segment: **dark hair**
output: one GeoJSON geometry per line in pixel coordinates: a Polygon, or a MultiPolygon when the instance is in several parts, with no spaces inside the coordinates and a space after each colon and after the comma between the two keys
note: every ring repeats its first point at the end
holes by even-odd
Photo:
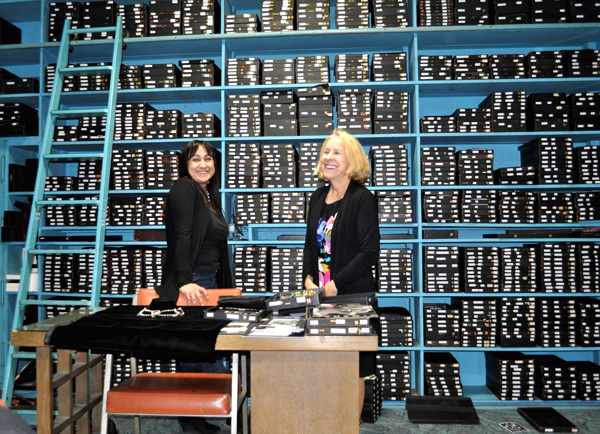
{"type": "Polygon", "coordinates": [[[212,203],[215,209],[222,213],[220,191],[220,183],[221,153],[217,150],[208,142],[197,140],[193,140],[186,144],[184,148],[182,148],[179,163],[179,177],[189,177],[188,166],[189,161],[195,154],[199,146],[203,146],[207,153],[213,158],[215,169],[215,173],[208,183],[207,188],[212,203]]]}

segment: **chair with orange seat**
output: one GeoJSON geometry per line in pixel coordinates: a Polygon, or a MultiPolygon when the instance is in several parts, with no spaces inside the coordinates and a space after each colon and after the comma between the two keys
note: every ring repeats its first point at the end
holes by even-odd
{"type": "MultiPolygon", "coordinates": [[[[200,373],[138,373],[135,364],[135,356],[131,358],[133,376],[110,389],[113,356],[107,353],[104,381],[104,394],[101,433],[106,434],[108,427],[108,415],[133,415],[135,419],[135,433],[141,433],[140,416],[167,416],[229,418],[232,433],[237,433],[238,410],[242,407],[242,424],[244,433],[248,432],[248,420],[246,356],[241,355],[241,374],[240,370],[240,357],[238,353],[233,353],[231,359],[231,374],[200,373]]],[[[208,306],[217,305],[220,296],[241,296],[241,290],[234,288],[228,289],[208,289],[209,298],[204,304],[208,306]]],[[[158,295],[153,289],[141,288],[134,300],[135,305],[149,305],[158,295]]],[[[187,300],[181,294],[176,305],[187,306],[187,300]]]]}

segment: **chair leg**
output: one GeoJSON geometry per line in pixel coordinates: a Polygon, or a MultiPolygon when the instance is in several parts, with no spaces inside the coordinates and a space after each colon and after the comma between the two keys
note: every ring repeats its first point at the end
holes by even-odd
{"type": "Polygon", "coordinates": [[[247,388],[248,390],[247,381],[247,357],[244,353],[241,356],[241,363],[242,385],[242,393],[243,397],[242,410],[242,424],[243,434],[248,434],[248,399],[247,388]]]}
{"type": "Polygon", "coordinates": [[[110,388],[112,375],[113,355],[111,354],[106,354],[105,359],[105,365],[103,385],[103,399],[102,403],[101,426],[101,434],[107,434],[108,430],[108,415],[106,411],[106,403],[107,393],[110,388]]]}
{"type": "Polygon", "coordinates": [[[141,420],[140,416],[134,416],[134,430],[135,434],[141,434],[141,420]]]}

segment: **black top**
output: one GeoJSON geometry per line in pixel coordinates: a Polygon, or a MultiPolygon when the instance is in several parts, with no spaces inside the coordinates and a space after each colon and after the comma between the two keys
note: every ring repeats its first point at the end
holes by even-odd
{"type": "MultiPolygon", "coordinates": [[[[339,294],[369,292],[377,291],[372,271],[372,266],[378,263],[379,255],[379,243],[380,237],[377,205],[376,200],[372,193],[360,183],[351,181],[340,205],[332,233],[331,279],[335,281],[339,294]]],[[[310,273],[314,282],[318,285],[318,266],[317,227],[330,186],[325,186],[318,189],[312,194],[309,206],[303,264],[303,282],[310,273]]]]}
{"type": "Polygon", "coordinates": [[[203,246],[198,253],[193,272],[199,273],[211,273],[219,270],[220,266],[220,247],[222,243],[227,241],[228,227],[223,216],[219,213],[211,212],[212,226],[212,230],[208,232],[203,246]]]}
{"type": "MultiPolygon", "coordinates": [[[[199,185],[189,177],[184,177],[177,180],[170,190],[166,205],[166,215],[165,219],[167,240],[167,254],[163,269],[163,282],[156,290],[159,295],[177,300],[180,287],[192,282],[192,273],[200,249],[204,246],[207,236],[213,229],[212,211],[210,210],[199,185]]],[[[220,253],[220,266],[217,275],[217,287],[228,288],[232,285],[227,250],[227,242],[225,238],[219,247],[220,253]]]]}

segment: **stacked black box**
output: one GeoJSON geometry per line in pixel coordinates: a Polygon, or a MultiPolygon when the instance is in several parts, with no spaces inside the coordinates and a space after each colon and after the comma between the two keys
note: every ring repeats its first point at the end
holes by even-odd
{"type": "Polygon", "coordinates": [[[535,167],[539,184],[570,184],[574,182],[574,168],[573,139],[568,137],[540,137],[520,146],[519,149],[521,156],[521,164],[525,166],[531,166],[535,167]]]}
{"type": "Polygon", "coordinates": [[[578,260],[577,265],[577,274],[578,288],[579,292],[600,292],[600,244],[591,244],[581,243],[577,245],[577,256],[578,260]]]}
{"type": "Polygon", "coordinates": [[[270,32],[293,31],[295,28],[294,2],[287,0],[262,0],[261,5],[261,10],[262,32],[270,32]]]}
{"type": "Polygon", "coordinates": [[[487,149],[469,149],[465,150],[461,150],[457,152],[458,180],[458,184],[463,185],[490,185],[494,184],[493,158],[494,158],[493,150],[487,149]]]}
{"type": "Polygon", "coordinates": [[[578,331],[577,336],[577,345],[588,347],[591,346],[598,346],[600,343],[600,302],[598,299],[590,298],[586,298],[582,299],[577,299],[577,327],[578,331]]]}
{"type": "Polygon", "coordinates": [[[262,67],[262,84],[266,85],[281,84],[294,84],[296,81],[295,59],[291,58],[292,59],[264,59],[262,67]]]}
{"type": "Polygon", "coordinates": [[[293,144],[280,144],[266,143],[261,146],[261,156],[262,188],[295,188],[297,185],[297,152],[293,144]]]}
{"type": "MultiPolygon", "coordinates": [[[[535,166],[518,166],[516,167],[509,167],[499,168],[494,171],[494,176],[495,184],[500,185],[531,185],[536,183],[537,179],[535,166]]],[[[515,194],[517,197],[519,194],[515,194]]]]}
{"type": "Polygon", "coordinates": [[[336,82],[342,83],[347,82],[366,82],[370,80],[369,54],[339,54],[335,56],[335,64],[334,66],[336,82]]]}
{"type": "Polygon", "coordinates": [[[360,418],[364,423],[375,423],[376,421],[382,413],[382,407],[383,403],[382,396],[382,389],[381,382],[378,375],[373,374],[365,378],[365,396],[360,418]]]}
{"type": "Polygon", "coordinates": [[[575,365],[571,362],[567,362],[555,355],[551,354],[534,356],[535,376],[535,395],[542,400],[577,400],[577,375],[575,365]]]}
{"type": "Polygon", "coordinates": [[[225,34],[234,33],[255,33],[260,31],[260,23],[257,14],[238,14],[234,15],[225,15],[225,34]]]}
{"type": "Polygon", "coordinates": [[[360,88],[362,89],[339,89],[337,97],[337,127],[346,130],[352,134],[371,134],[372,119],[371,114],[372,89],[360,88]]]}
{"type": "Polygon", "coordinates": [[[461,346],[466,347],[496,347],[497,319],[497,312],[496,299],[469,299],[461,299],[461,346]]]}
{"type": "Polygon", "coordinates": [[[228,137],[252,137],[261,136],[262,132],[260,104],[260,96],[257,94],[249,94],[245,95],[227,95],[227,111],[228,137]]]}
{"type": "Polygon", "coordinates": [[[226,174],[226,188],[258,188],[260,184],[261,163],[260,156],[260,145],[253,143],[234,143],[227,143],[226,174]]]}
{"type": "Polygon", "coordinates": [[[574,0],[570,2],[571,14],[571,18],[573,22],[596,22],[600,21],[600,5],[596,2],[590,2],[583,0],[574,0]]]}
{"type": "Polygon", "coordinates": [[[171,36],[180,34],[181,24],[181,0],[151,0],[149,7],[149,27],[148,36],[152,37],[159,36],[171,36]]]}
{"type": "Polygon", "coordinates": [[[389,28],[408,27],[408,9],[406,0],[373,0],[372,5],[372,28],[389,28]]]}
{"type": "Polygon", "coordinates": [[[218,137],[219,137],[221,130],[221,123],[219,118],[213,113],[194,113],[190,114],[181,114],[181,138],[218,137]]]}
{"type": "Polygon", "coordinates": [[[462,223],[495,223],[497,220],[497,190],[463,190],[461,196],[462,223]]]}
{"type": "Polygon", "coordinates": [[[0,67],[0,94],[36,93],[40,92],[39,79],[31,77],[27,78],[22,78],[9,73],[12,77],[8,78],[5,74],[7,71],[0,67]]]}
{"type": "Polygon", "coordinates": [[[497,223],[536,223],[536,194],[530,191],[520,190],[499,190],[497,193],[497,223]]]}
{"type": "Polygon", "coordinates": [[[569,96],[570,122],[570,129],[574,131],[585,130],[600,130],[600,93],[590,93],[574,93],[569,96]]]}
{"type": "Polygon", "coordinates": [[[456,162],[455,147],[421,147],[421,185],[456,185],[456,162]]]}
{"type": "Polygon", "coordinates": [[[459,25],[483,25],[490,24],[490,12],[488,4],[488,0],[455,0],[454,5],[454,24],[459,25]]]}
{"type": "Polygon", "coordinates": [[[71,191],[75,189],[76,178],[69,176],[47,176],[46,178],[44,191],[71,191]]]}
{"type": "Polygon", "coordinates": [[[143,196],[111,196],[110,201],[110,206],[109,225],[114,226],[138,226],[143,224],[144,206],[143,196]]]}
{"type": "Polygon", "coordinates": [[[162,283],[162,266],[166,257],[166,249],[149,248],[143,250],[143,288],[155,288],[162,283]]]}
{"type": "Polygon", "coordinates": [[[376,373],[379,377],[381,381],[382,391],[382,399],[387,400],[396,401],[405,400],[407,395],[410,395],[411,391],[410,357],[408,352],[379,352],[376,356],[376,373]]]}
{"type": "Polygon", "coordinates": [[[38,114],[37,110],[21,102],[5,102],[0,104],[0,136],[6,136],[21,135],[34,136],[38,134],[38,114]]]}
{"type": "Polygon", "coordinates": [[[489,79],[489,67],[488,56],[484,54],[477,54],[473,55],[457,55],[453,57],[453,78],[457,80],[480,79],[489,79]]]}
{"type": "Polygon", "coordinates": [[[460,268],[459,247],[455,246],[424,246],[423,292],[452,293],[460,291],[460,268]]]}
{"type": "Polygon", "coordinates": [[[297,90],[298,100],[298,113],[299,135],[329,135],[333,130],[333,110],[334,100],[333,95],[328,86],[318,86],[310,88],[300,88],[297,90]]]}
{"type": "Polygon", "coordinates": [[[425,352],[424,357],[425,385],[425,395],[432,396],[463,396],[463,389],[460,377],[460,366],[458,362],[452,354],[448,352],[425,352]]]}
{"type": "Polygon", "coordinates": [[[93,272],[94,254],[83,254],[77,256],[76,261],[76,287],[78,293],[90,293],[91,291],[93,280],[93,272]]]}
{"type": "Polygon", "coordinates": [[[272,247],[269,252],[270,256],[270,292],[295,291],[304,290],[304,285],[302,279],[302,268],[303,248],[282,248],[272,247]]]}
{"type": "Polygon", "coordinates": [[[528,53],[527,57],[528,63],[528,78],[561,78],[566,76],[564,64],[564,55],[563,51],[533,51],[528,53]]]}
{"type": "MultiPolygon", "coordinates": [[[[90,204],[85,205],[79,205],[75,207],[75,211],[77,218],[77,226],[95,226],[97,222],[98,212],[98,206],[90,204]]],[[[84,196],[79,198],[80,199],[92,201],[100,199],[98,196],[84,196]]]]}
{"type": "Polygon", "coordinates": [[[234,248],[233,261],[233,266],[234,284],[236,288],[240,288],[245,292],[267,292],[267,275],[268,247],[264,246],[240,246],[234,248]]]}
{"type": "Polygon", "coordinates": [[[485,352],[486,372],[486,386],[501,400],[534,400],[534,376],[535,370],[534,365],[533,356],[527,356],[519,352],[485,352]]]}
{"type": "Polygon", "coordinates": [[[418,26],[450,26],[454,24],[453,14],[454,12],[454,0],[418,0],[418,26]]]}
{"type": "Polygon", "coordinates": [[[271,199],[270,208],[270,223],[305,223],[305,214],[306,204],[304,192],[274,192],[269,194],[271,199]]]}
{"type": "Polygon", "coordinates": [[[265,194],[235,194],[235,210],[234,219],[235,223],[240,226],[250,224],[260,224],[269,222],[269,196],[266,192],[265,194]]]}
{"type": "MultiPolygon", "coordinates": [[[[56,124],[55,128],[53,140],[57,142],[74,141],[79,141],[79,128],[78,124],[64,124],[66,125],[56,124]]],[[[68,120],[66,122],[70,122],[73,120],[68,120]]],[[[63,122],[63,120],[59,120],[59,122],[63,122]]]]}
{"type": "Polygon", "coordinates": [[[144,84],[144,88],[152,89],[157,88],[164,88],[181,87],[181,72],[177,65],[173,63],[168,64],[147,64],[143,65],[142,73],[144,84]]]}
{"type": "Polygon", "coordinates": [[[299,56],[295,58],[296,66],[296,82],[300,84],[309,83],[329,83],[329,56],[323,55],[316,56],[299,56]]]}
{"type": "Polygon", "coordinates": [[[148,109],[146,113],[146,139],[174,139],[181,136],[181,112],[175,109],[165,110],[148,109]]]}
{"type": "Polygon", "coordinates": [[[360,28],[364,29],[369,28],[369,0],[336,0],[336,29],[356,29],[360,28]]]}
{"type": "Polygon", "coordinates": [[[179,177],[179,154],[175,151],[157,151],[147,150],[145,157],[145,167],[146,171],[145,175],[146,187],[148,189],[169,189],[179,177]]]}
{"type": "Polygon", "coordinates": [[[129,65],[121,64],[120,70],[119,81],[119,89],[143,89],[142,70],[142,65],[129,65]]]}
{"type": "Polygon", "coordinates": [[[494,19],[494,24],[526,24],[530,22],[529,8],[530,6],[530,0],[490,0],[490,4],[491,14],[494,19]]]}
{"type": "Polygon", "coordinates": [[[76,190],[80,191],[91,190],[99,190],[102,174],[102,160],[83,160],[78,163],[77,180],[76,190]]]}
{"type": "Polygon", "coordinates": [[[443,55],[435,56],[423,55],[419,57],[419,80],[452,80],[453,76],[453,56],[449,55],[443,55]]]}
{"type": "Polygon", "coordinates": [[[531,297],[527,298],[519,297],[504,297],[499,300],[498,330],[497,343],[502,347],[535,347],[535,305],[535,298],[531,297]]]}
{"type": "Polygon", "coordinates": [[[299,163],[298,182],[298,187],[304,188],[308,188],[310,187],[315,188],[323,185],[323,181],[319,180],[314,174],[316,168],[319,163],[319,157],[322,143],[318,142],[303,142],[298,144],[299,163]]]}
{"type": "Polygon", "coordinates": [[[370,151],[369,155],[371,159],[372,169],[372,186],[409,186],[408,173],[408,153],[405,144],[398,144],[396,145],[372,145],[370,151]]]}
{"type": "Polygon", "coordinates": [[[420,127],[422,133],[452,133],[456,132],[456,124],[454,116],[450,115],[451,116],[423,116],[420,120],[420,127]]]}
{"type": "Polygon", "coordinates": [[[577,345],[577,326],[576,315],[577,306],[575,299],[537,298],[536,315],[536,327],[537,337],[536,342],[538,346],[545,347],[573,347],[577,345]]]}
{"type": "MultiPolygon", "coordinates": [[[[49,205],[45,207],[45,222],[47,226],[76,226],[77,224],[76,207],[72,205],[49,205]]],[[[75,198],[49,197],[46,199],[50,201],[55,201],[58,203],[67,203],[75,198]]]]}
{"type": "MultiPolygon", "coordinates": [[[[84,75],[77,77],[78,84],[77,87],[79,91],[91,91],[108,90],[110,87],[110,75],[106,74],[97,74],[95,75],[84,75]]],[[[80,67],[97,66],[103,66],[110,65],[110,62],[100,62],[96,63],[83,63],[79,64],[80,67]]]]}
{"type": "Polygon", "coordinates": [[[296,12],[295,16],[296,22],[296,30],[328,30],[330,26],[330,0],[301,0],[296,2],[296,12]]]}
{"type": "Polygon", "coordinates": [[[377,267],[377,280],[380,293],[408,293],[413,292],[413,262],[412,257],[413,253],[412,249],[404,248],[384,248],[380,249],[379,260],[377,267]]]}
{"type": "MultiPolygon", "coordinates": [[[[45,86],[46,92],[52,93],[55,76],[56,64],[48,64],[45,69],[45,86]]],[[[69,92],[78,90],[78,82],[77,77],[73,76],[63,76],[63,92],[69,92]]],[[[76,65],[71,64],[67,67],[75,67],[76,65]]]]}
{"type": "Polygon", "coordinates": [[[460,219],[460,196],[459,191],[453,190],[441,190],[437,191],[423,191],[423,221],[430,223],[447,223],[458,222],[460,219]]]}
{"type": "Polygon", "coordinates": [[[102,116],[98,116],[94,117],[87,116],[79,119],[78,128],[79,140],[85,141],[86,140],[102,140],[105,138],[106,122],[106,117],[102,116]]]}
{"type": "MultiPolygon", "coordinates": [[[[118,5],[112,0],[106,1],[84,2],[81,14],[81,21],[80,28],[96,28],[110,26],[115,26],[118,5]]],[[[100,39],[114,39],[114,33],[105,32],[84,33],[80,38],[85,40],[100,39]]]]}
{"type": "Polygon", "coordinates": [[[412,191],[402,191],[394,190],[392,191],[377,191],[376,194],[378,203],[379,223],[413,223],[412,191]]]}
{"type": "Polygon", "coordinates": [[[146,196],[143,201],[144,213],[142,220],[142,225],[147,226],[161,226],[165,224],[165,216],[166,196],[146,196]]]}
{"type": "Polygon", "coordinates": [[[146,116],[148,111],[153,110],[153,107],[146,103],[117,103],[115,115],[115,127],[114,140],[133,140],[146,138],[146,116]]]}
{"type": "Polygon", "coordinates": [[[111,184],[111,189],[116,190],[141,190],[145,189],[145,150],[132,150],[122,149],[120,150],[113,150],[112,157],[111,184]]]}
{"type": "Polygon", "coordinates": [[[490,78],[495,79],[518,79],[527,78],[528,72],[526,65],[526,59],[524,54],[492,54],[488,58],[490,78]]]}
{"type": "Polygon", "coordinates": [[[80,28],[81,22],[82,4],[78,2],[68,2],[54,3],[49,3],[48,42],[58,42],[61,40],[63,31],[64,23],[67,18],[71,19],[71,28],[80,28]]]}
{"type": "Polygon", "coordinates": [[[70,254],[45,254],[43,261],[43,274],[42,287],[44,292],[74,292],[74,276],[76,267],[75,264],[75,256],[70,254]]]}
{"type": "Polygon", "coordinates": [[[252,86],[259,85],[261,81],[261,60],[257,57],[249,57],[247,58],[231,58],[227,59],[227,68],[226,72],[227,78],[227,86],[252,86]]]}
{"type": "Polygon", "coordinates": [[[220,6],[218,0],[181,0],[181,6],[182,10],[181,17],[181,35],[187,35],[214,34],[219,33],[220,17],[220,6]]]}
{"type": "Polygon", "coordinates": [[[537,196],[537,217],[539,223],[574,223],[576,220],[576,212],[573,193],[569,192],[539,192],[537,196]]]}
{"type": "Polygon", "coordinates": [[[527,112],[526,93],[522,91],[514,91],[509,92],[492,92],[478,107],[491,110],[491,130],[487,131],[498,132],[523,132],[527,130],[527,112]]]}
{"type": "Polygon", "coordinates": [[[0,45],[17,44],[21,44],[21,29],[4,19],[0,17],[0,45]]]}
{"type": "Polygon", "coordinates": [[[408,133],[408,121],[409,115],[408,110],[409,96],[409,92],[395,92],[375,91],[372,105],[373,109],[373,134],[393,134],[408,133]]]}
{"type": "Polygon", "coordinates": [[[143,258],[141,249],[108,249],[108,284],[106,289],[109,294],[134,294],[141,288],[143,267],[143,258]]]}
{"type": "Polygon", "coordinates": [[[371,72],[371,81],[401,81],[408,80],[408,72],[406,60],[406,52],[399,52],[395,53],[373,53],[371,72]]]}
{"type": "Polygon", "coordinates": [[[586,192],[584,193],[575,193],[575,205],[577,213],[577,221],[579,222],[593,220],[600,220],[600,192],[586,192]]]}
{"type": "Polygon", "coordinates": [[[298,108],[295,95],[291,89],[286,91],[265,91],[261,92],[262,121],[263,127],[263,136],[294,136],[298,135],[298,125],[297,114],[298,108]]]}
{"type": "Polygon", "coordinates": [[[149,9],[147,4],[137,4],[118,5],[118,15],[122,16],[123,30],[123,38],[136,38],[148,36],[149,9]]]}
{"type": "Polygon", "coordinates": [[[492,121],[491,110],[486,108],[458,108],[453,114],[456,127],[456,132],[462,133],[479,132],[492,132],[492,121]]]}
{"type": "Polygon", "coordinates": [[[577,281],[576,244],[558,243],[548,243],[538,245],[539,250],[538,255],[539,261],[540,284],[538,290],[541,292],[553,292],[558,293],[577,292],[577,281]]]}
{"type": "Polygon", "coordinates": [[[498,247],[484,246],[480,247],[461,247],[462,263],[462,278],[463,276],[462,287],[465,293],[482,293],[499,292],[500,288],[500,255],[498,247]]]}
{"type": "Polygon", "coordinates": [[[178,62],[181,69],[181,87],[194,87],[213,86],[220,85],[221,73],[220,68],[215,65],[214,60],[210,59],[200,59],[196,60],[182,60],[178,62]]]}
{"type": "Polygon", "coordinates": [[[454,308],[447,304],[424,304],[425,330],[424,336],[426,346],[460,346],[460,309],[454,308]]]}
{"type": "Polygon", "coordinates": [[[594,362],[588,361],[575,361],[571,363],[576,367],[577,380],[578,384],[577,395],[577,399],[589,401],[592,400],[596,401],[600,399],[600,366],[594,362]]]}
{"type": "Polygon", "coordinates": [[[532,25],[533,24],[565,23],[569,21],[569,11],[568,4],[571,1],[565,0],[530,0],[531,8],[531,14],[530,16],[532,25]]]}
{"type": "Polygon", "coordinates": [[[381,334],[379,337],[379,346],[384,347],[392,347],[413,346],[413,321],[409,311],[402,307],[381,307],[379,310],[379,318],[381,329],[381,334]]]}
{"type": "Polygon", "coordinates": [[[584,49],[582,50],[568,50],[565,54],[565,61],[568,74],[569,77],[596,77],[600,75],[600,50],[584,49]]]}

